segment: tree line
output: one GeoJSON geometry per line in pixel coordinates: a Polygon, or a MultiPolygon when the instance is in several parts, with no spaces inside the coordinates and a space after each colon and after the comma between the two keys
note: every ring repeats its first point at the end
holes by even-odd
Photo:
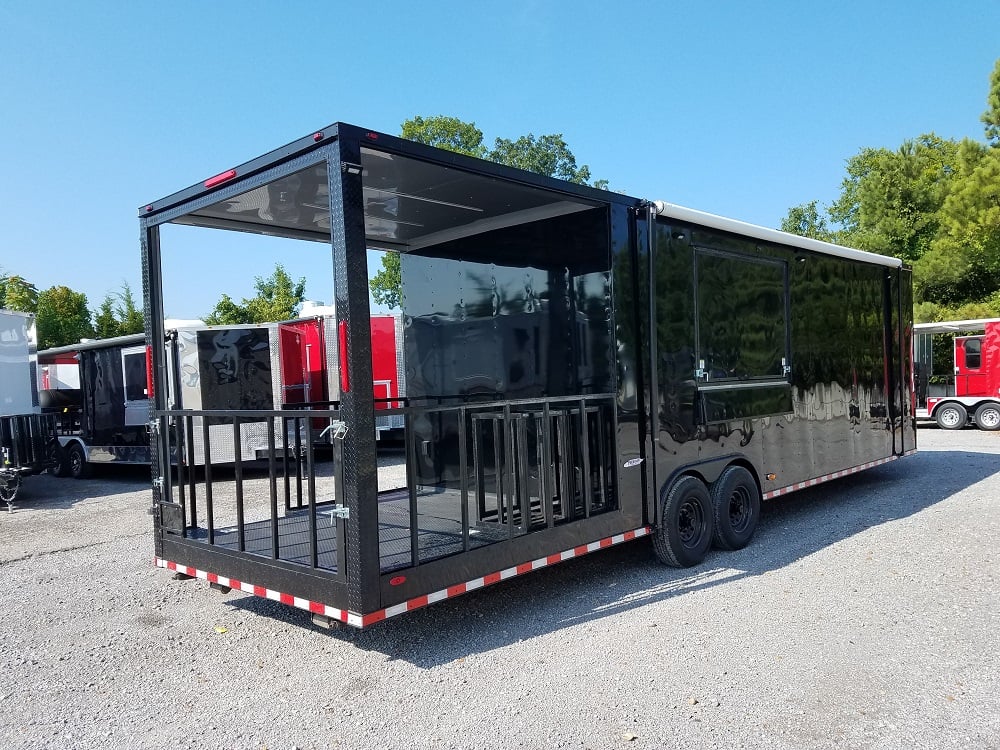
{"type": "MultiPolygon", "coordinates": [[[[898,258],[913,266],[915,317],[918,322],[1000,316],[1000,63],[998,59],[989,78],[986,110],[981,117],[985,139],[944,139],[930,132],[907,140],[897,148],[865,147],[848,160],[838,199],[824,207],[815,199],[790,208],[781,223],[781,230],[898,258]]],[[[0,307],[35,314],[40,349],[71,344],[83,338],[104,338],[142,332],[144,319],[128,284],[105,296],[95,310],[89,310],[87,296],[62,285],[40,291],[25,278],[0,271],[0,307]]],[[[580,184],[608,189],[607,180],[593,180],[588,165],[579,165],[561,134],[496,138],[490,146],[475,123],[441,115],[408,119],[400,127],[403,138],[580,184]]],[[[305,279],[293,280],[279,263],[269,277],[255,277],[255,295],[237,302],[224,294],[204,319],[209,324],[257,323],[294,318],[304,301],[305,279]]],[[[369,284],[375,302],[399,308],[401,288],[399,255],[387,252],[369,284]]]]}
{"type": "Polygon", "coordinates": [[[109,338],[142,332],[144,328],[142,309],[136,305],[135,296],[126,281],[117,292],[107,294],[95,310],[89,310],[87,295],[61,285],[41,290],[20,275],[5,274],[0,268],[0,308],[34,314],[38,349],[44,349],[77,343],[84,338],[109,338]]]}

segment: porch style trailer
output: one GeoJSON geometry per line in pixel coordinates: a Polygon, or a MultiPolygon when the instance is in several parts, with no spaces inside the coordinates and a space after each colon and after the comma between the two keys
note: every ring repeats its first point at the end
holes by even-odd
{"type": "Polygon", "coordinates": [[[899,261],[669,205],[559,181],[338,123],[139,209],[148,333],[163,329],[163,262],[171,256],[160,231],[169,223],[317,242],[316,258],[330,254],[342,366],[339,398],[326,409],[231,411],[172,409],[162,394],[169,366],[159,348],[152,348],[155,560],[160,567],[305,609],[319,621],[364,625],[570,558],[641,537],[651,537],[657,557],[674,566],[697,565],[711,548],[734,549],[748,544],[758,521],[760,501],[893,460],[916,450],[912,395],[910,273],[899,261]],[[330,481],[310,478],[302,504],[279,504],[277,487],[286,480],[277,461],[260,474],[215,470],[170,473],[165,457],[184,449],[185,424],[198,415],[235,429],[245,420],[326,420],[335,439],[330,481]],[[367,255],[369,248],[399,253],[406,395],[393,410],[404,422],[405,481],[395,483],[379,470],[376,450],[367,255]]]}
{"type": "Polygon", "coordinates": [[[34,315],[0,308],[0,502],[6,503],[9,512],[26,476],[38,474],[55,466],[55,433],[53,419],[41,411],[36,383],[36,339],[34,315]]]}
{"type": "Polygon", "coordinates": [[[941,429],[961,429],[971,424],[982,430],[993,431],[1000,429],[1000,319],[975,319],[968,320],[921,323],[914,326],[917,420],[934,420],[941,429]],[[933,337],[939,334],[949,334],[951,338],[950,375],[945,383],[931,382],[934,371],[934,356],[933,337]]]}

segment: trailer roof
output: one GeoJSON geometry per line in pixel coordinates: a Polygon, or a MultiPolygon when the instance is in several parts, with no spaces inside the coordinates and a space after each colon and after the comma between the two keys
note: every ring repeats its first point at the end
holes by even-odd
{"type": "MultiPolygon", "coordinates": [[[[370,247],[409,252],[494,229],[613,203],[640,206],[649,202],[630,196],[548,177],[342,123],[336,123],[139,209],[140,216],[155,222],[162,221],[329,242],[329,200],[325,164],[309,160],[308,154],[340,138],[355,138],[360,144],[362,178],[366,239],[370,247]],[[305,166],[268,182],[248,178],[292,161],[305,166]]],[[[819,253],[896,268],[902,266],[901,260],[771,229],[656,200],[652,205],[661,216],[819,253]]]]}
{"type": "Polygon", "coordinates": [[[654,202],[658,215],[762,240],[791,246],[814,252],[897,268],[902,267],[902,261],[896,258],[859,250],[782,231],[768,228],[661,201],[654,202]]]}
{"type": "Polygon", "coordinates": [[[985,323],[1000,323],[1000,318],[988,318],[984,319],[974,319],[954,321],[944,321],[914,324],[914,332],[931,334],[940,333],[949,333],[979,330],[985,330],[985,323]]]}
{"type": "Polygon", "coordinates": [[[102,339],[86,339],[74,344],[51,348],[39,351],[38,356],[52,356],[64,354],[72,354],[80,351],[105,348],[116,346],[126,346],[139,345],[145,343],[145,334],[140,333],[102,339]]]}

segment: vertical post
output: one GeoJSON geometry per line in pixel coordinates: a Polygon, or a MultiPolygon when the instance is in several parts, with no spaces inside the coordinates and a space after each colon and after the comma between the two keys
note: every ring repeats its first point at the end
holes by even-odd
{"type": "Polygon", "coordinates": [[[370,320],[361,154],[362,131],[348,127],[341,127],[337,140],[328,153],[328,172],[335,299],[338,318],[346,327],[345,351],[340,354],[341,366],[346,368],[346,377],[341,380],[350,386],[341,393],[341,418],[349,427],[343,447],[344,504],[350,509],[347,530],[347,576],[349,609],[363,614],[378,609],[380,603],[377,486],[370,320]]]}
{"type": "Polygon", "coordinates": [[[150,432],[150,443],[152,494],[152,506],[154,522],[154,547],[156,556],[163,554],[159,509],[159,503],[170,496],[170,481],[167,419],[158,415],[167,408],[167,369],[164,342],[164,316],[162,306],[162,284],[159,230],[157,225],[141,219],[141,254],[144,312],[145,343],[150,347],[152,376],[154,388],[150,405],[149,421],[157,425],[157,429],[150,432]]]}

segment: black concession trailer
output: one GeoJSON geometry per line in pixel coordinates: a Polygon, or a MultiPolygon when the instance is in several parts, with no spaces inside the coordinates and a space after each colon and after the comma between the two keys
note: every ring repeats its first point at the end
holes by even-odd
{"type": "Polygon", "coordinates": [[[159,347],[152,347],[155,560],[158,566],[305,609],[324,621],[339,620],[358,627],[601,548],[648,535],[659,558],[672,565],[695,566],[713,545],[725,551],[747,545],[758,521],[760,501],[893,460],[916,450],[912,395],[910,274],[899,261],[674,206],[559,181],[338,123],[140,209],[147,333],[163,330],[163,226],[169,223],[313,241],[317,258],[331,253],[340,356],[340,399],[316,410],[199,410],[170,408],[163,395],[168,365],[159,347]],[[406,396],[377,414],[397,414],[404,422],[405,480],[394,482],[379,470],[375,436],[367,256],[369,248],[399,253],[406,396]],[[264,420],[270,434],[302,433],[305,470],[293,478],[277,450],[264,468],[205,466],[202,472],[170,470],[166,458],[197,438],[211,456],[208,422],[236,432],[243,422],[264,420]],[[324,473],[311,431],[295,423],[325,419],[333,445],[332,470],[324,473]],[[299,480],[301,493],[282,491],[299,480]]]}

